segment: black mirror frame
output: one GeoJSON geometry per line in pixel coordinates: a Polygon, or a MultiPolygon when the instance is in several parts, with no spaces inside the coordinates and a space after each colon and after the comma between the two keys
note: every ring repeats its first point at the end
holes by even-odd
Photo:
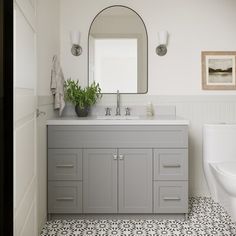
{"type": "MultiPolygon", "coordinates": [[[[132,11],[140,18],[144,26],[146,34],[147,40],[147,84],[146,91],[143,93],[122,93],[122,92],[119,94],[135,94],[133,95],[140,94],[147,94],[148,92],[148,68],[149,70],[148,63],[148,37],[147,28],[142,18],[136,11],[131,8],[127,6],[121,5],[112,5],[105,8],[98,12],[94,18],[93,19],[90,25],[88,33],[87,44],[88,50],[87,48],[88,54],[88,60],[87,67],[88,65],[87,71],[88,75],[88,80],[87,84],[89,85],[89,39],[91,28],[93,24],[93,23],[99,14],[108,9],[114,7],[124,7],[131,10],[132,11]]],[[[113,93],[101,93],[104,94],[116,94],[115,92],[113,93]]]]}

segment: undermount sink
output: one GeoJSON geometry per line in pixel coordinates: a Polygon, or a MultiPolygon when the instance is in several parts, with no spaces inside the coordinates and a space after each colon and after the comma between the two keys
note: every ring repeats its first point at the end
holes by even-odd
{"type": "Polygon", "coordinates": [[[139,118],[139,116],[97,116],[96,119],[103,120],[138,120],[139,118]]]}

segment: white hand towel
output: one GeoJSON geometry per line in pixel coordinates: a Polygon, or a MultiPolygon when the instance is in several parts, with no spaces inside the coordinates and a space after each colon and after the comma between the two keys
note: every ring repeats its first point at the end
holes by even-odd
{"type": "Polygon", "coordinates": [[[58,109],[59,111],[59,116],[63,115],[62,114],[62,112],[65,106],[64,95],[64,77],[60,64],[59,60],[57,56],[54,56],[53,59],[51,73],[51,91],[54,96],[54,109],[58,109]]]}

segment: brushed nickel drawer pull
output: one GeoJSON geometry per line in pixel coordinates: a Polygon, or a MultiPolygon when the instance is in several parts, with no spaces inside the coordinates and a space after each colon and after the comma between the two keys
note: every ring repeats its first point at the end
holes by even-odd
{"type": "Polygon", "coordinates": [[[113,159],[116,160],[117,160],[117,154],[113,154],[113,159]]]}
{"type": "Polygon", "coordinates": [[[174,165],[163,165],[164,168],[180,168],[182,166],[179,164],[175,164],[177,165],[172,164],[174,165]]]}
{"type": "Polygon", "coordinates": [[[73,168],[75,166],[73,165],[56,165],[56,168],[73,168]]]}
{"type": "Polygon", "coordinates": [[[163,200],[168,201],[178,201],[182,199],[178,197],[177,197],[164,197],[163,200]]]}
{"type": "Polygon", "coordinates": [[[64,197],[60,198],[56,198],[56,201],[74,201],[74,198],[70,197],[64,197]]]}
{"type": "Polygon", "coordinates": [[[122,154],[119,155],[119,160],[124,160],[124,155],[122,154]]]}

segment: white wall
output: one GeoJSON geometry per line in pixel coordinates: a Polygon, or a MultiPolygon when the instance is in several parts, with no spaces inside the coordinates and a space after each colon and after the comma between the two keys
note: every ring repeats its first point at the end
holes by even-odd
{"type": "Polygon", "coordinates": [[[236,50],[236,32],[235,28],[236,16],[236,0],[180,0],[176,1],[168,0],[164,1],[158,0],[108,0],[60,0],[61,4],[60,12],[61,50],[61,56],[62,64],[66,78],[71,77],[74,79],[79,79],[84,86],[87,82],[87,41],[89,26],[96,14],[105,7],[116,4],[122,4],[133,8],[143,19],[147,27],[149,42],[149,89],[148,94],[155,95],[188,95],[211,94],[236,94],[236,91],[205,91],[201,90],[201,51],[208,50],[236,50]],[[83,54],[79,57],[75,57],[70,54],[69,29],[78,29],[82,32],[81,41],[81,45],[83,48],[83,54]],[[163,29],[169,30],[169,39],[168,52],[166,56],[160,57],[156,55],[155,50],[157,43],[157,32],[163,29]]]}
{"type": "Polygon", "coordinates": [[[38,181],[38,227],[40,231],[46,220],[47,212],[47,135],[46,120],[51,118],[54,116],[53,107],[53,101],[50,90],[51,68],[52,63],[52,59],[54,55],[60,55],[60,50],[59,23],[59,0],[38,0],[37,9],[37,26],[38,30],[37,45],[37,69],[38,75],[37,86],[38,104],[38,108],[41,112],[45,112],[45,115],[40,115],[37,120],[37,159],[38,181]]]}
{"type": "Polygon", "coordinates": [[[37,13],[37,19],[38,35],[37,40],[38,58],[37,56],[38,61],[37,65],[38,69],[37,68],[38,73],[37,94],[42,96],[46,96],[51,95],[50,88],[50,83],[52,60],[54,55],[60,55],[60,49],[59,16],[59,8],[60,0],[38,0],[37,13]]]}

